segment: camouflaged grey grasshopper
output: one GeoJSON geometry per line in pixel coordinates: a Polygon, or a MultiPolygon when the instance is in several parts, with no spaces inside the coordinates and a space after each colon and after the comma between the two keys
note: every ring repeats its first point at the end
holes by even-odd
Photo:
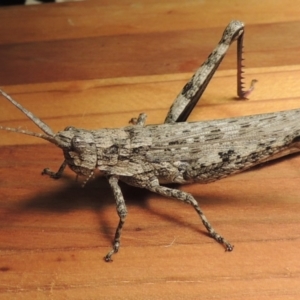
{"type": "Polygon", "coordinates": [[[233,21],[226,27],[220,42],[176,98],[168,113],[164,124],[145,126],[146,115],[142,114],[136,119],[132,121],[132,125],[126,127],[114,129],[109,128],[96,130],[90,130],[68,127],[56,134],[42,121],[1,90],[2,95],[19,109],[39,127],[45,133],[36,133],[24,130],[0,126],[1,129],[26,134],[44,139],[54,144],[63,150],[64,160],[57,173],[45,168],[43,172],[53,178],[60,178],[66,166],[70,167],[76,174],[84,176],[86,182],[93,176],[94,170],[98,169],[107,178],[115,197],[119,222],[115,235],[112,249],[105,257],[105,261],[111,261],[111,256],[119,250],[121,232],[127,213],[125,202],[118,181],[120,180],[130,185],[147,189],[164,196],[172,197],[192,205],[196,211],[205,227],[213,238],[224,246],[227,251],[231,251],[234,247],[214,230],[192,195],[183,191],[163,186],[164,183],[208,183],[245,170],[260,163],[299,151],[300,129],[299,125],[300,109],[266,114],[201,122],[186,123],[186,120],[196,104],[232,42],[237,40],[238,56],[238,97],[245,98],[251,91],[255,82],[253,80],[249,91],[243,91],[242,84],[242,43],[244,31],[244,24],[239,21],[233,21]]]}

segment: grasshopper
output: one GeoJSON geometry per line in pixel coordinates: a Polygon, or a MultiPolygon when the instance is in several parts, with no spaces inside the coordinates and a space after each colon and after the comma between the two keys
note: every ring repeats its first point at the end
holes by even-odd
{"type": "Polygon", "coordinates": [[[228,251],[232,251],[233,247],[228,241],[215,231],[192,195],[180,190],[164,186],[165,183],[208,183],[244,171],[255,165],[299,151],[300,143],[300,129],[299,125],[300,109],[257,115],[200,122],[185,122],[197,103],[232,42],[237,41],[237,83],[238,96],[242,99],[246,98],[252,90],[256,81],[253,80],[249,90],[244,91],[242,80],[242,56],[244,25],[241,21],[231,21],[226,28],[218,45],[181,91],[171,107],[163,124],[155,125],[145,125],[146,115],[141,113],[138,118],[132,120],[131,125],[121,128],[109,128],[94,130],[90,130],[68,127],[57,133],[53,133],[49,126],[26,109],[3,91],[0,91],[4,97],[19,109],[41,129],[44,133],[37,133],[25,130],[0,126],[1,129],[29,135],[47,140],[63,150],[64,160],[58,171],[54,172],[47,168],[42,173],[58,180],[62,175],[67,165],[78,175],[85,177],[84,184],[89,180],[97,168],[107,178],[115,198],[119,222],[117,226],[112,249],[104,256],[105,261],[111,261],[113,254],[119,252],[121,233],[127,215],[127,211],[122,192],[119,185],[119,180],[136,187],[144,188],[161,195],[178,199],[193,206],[210,235],[228,251]]]}

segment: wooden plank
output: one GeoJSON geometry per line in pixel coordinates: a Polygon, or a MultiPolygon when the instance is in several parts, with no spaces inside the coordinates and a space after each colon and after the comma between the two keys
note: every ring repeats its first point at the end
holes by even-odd
{"type": "Polygon", "coordinates": [[[184,31],[214,28],[222,28],[232,19],[242,19],[248,26],[258,24],[290,23],[299,20],[300,7],[292,0],[279,0],[275,3],[271,0],[260,1],[250,0],[246,2],[236,1],[228,1],[220,4],[219,0],[202,1],[187,0],[183,1],[177,0],[170,1],[144,0],[138,3],[127,0],[90,0],[71,3],[49,4],[41,6],[13,7],[0,7],[0,18],[5,30],[0,31],[0,44],[9,44],[39,41],[81,39],[102,36],[115,36],[184,31]]]}
{"type": "MultiPolygon", "coordinates": [[[[194,71],[204,61],[220,39],[227,21],[221,27],[180,31],[146,33],[135,35],[105,36],[67,40],[56,40],[0,45],[0,63],[1,67],[0,78],[1,85],[25,84],[64,81],[154,75],[159,75],[194,71]]],[[[256,25],[247,26],[246,37],[246,50],[245,57],[247,67],[266,67],[282,65],[291,65],[300,64],[300,58],[298,54],[300,47],[299,39],[293,37],[299,36],[300,22],[291,22],[293,23],[256,25]]],[[[236,46],[233,45],[220,67],[221,70],[234,68],[236,64],[236,46]]]]}
{"type": "MultiPolygon", "coordinates": [[[[183,299],[300,299],[299,279],[300,270],[299,255],[299,188],[299,156],[295,155],[209,185],[188,185],[179,188],[193,194],[212,223],[236,247],[232,253],[225,253],[222,247],[208,237],[194,210],[187,205],[123,184],[122,188],[129,212],[123,232],[121,249],[111,264],[104,263],[103,257],[110,249],[116,225],[118,221],[113,196],[106,180],[99,177],[90,181],[83,190],[71,171],[67,170],[62,179],[58,181],[39,175],[44,166],[56,170],[62,162],[61,150],[38,139],[12,133],[0,132],[0,299],[52,299],[183,299]]],[[[231,49],[202,99],[189,119],[193,121],[238,116],[298,108],[300,95],[299,80],[299,6],[293,1],[198,1],[170,1],[144,0],[137,3],[125,0],[93,0],[75,3],[53,4],[30,7],[0,8],[0,27],[7,29],[0,32],[0,86],[47,123],[55,132],[69,125],[85,128],[117,127],[127,125],[128,120],[142,112],[148,113],[147,123],[161,123],[171,103],[192,73],[207,56],[218,41],[225,26],[230,19],[239,18],[247,24],[245,41],[246,73],[247,83],[253,78],[260,80],[250,101],[235,101],[235,49],[231,49]]],[[[34,131],[40,131],[5,99],[0,99],[0,125],[27,128],[34,131]]]]}

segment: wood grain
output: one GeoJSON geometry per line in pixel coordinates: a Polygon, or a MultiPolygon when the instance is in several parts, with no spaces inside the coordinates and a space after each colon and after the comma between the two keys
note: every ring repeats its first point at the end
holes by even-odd
{"type": "MultiPolygon", "coordinates": [[[[98,177],[82,189],[70,170],[57,182],[39,174],[44,167],[58,168],[62,160],[61,151],[41,140],[2,131],[0,144],[0,299],[138,299],[299,299],[300,194],[299,177],[300,159],[297,155],[258,167],[239,175],[208,185],[188,185],[180,188],[193,194],[216,229],[236,246],[233,252],[225,253],[222,247],[209,238],[192,208],[172,200],[138,189],[122,185],[129,212],[123,233],[121,250],[108,265],[102,258],[109,251],[118,219],[116,214],[113,196],[105,179],[98,177]]],[[[260,80],[250,101],[235,101],[235,44],[231,49],[189,120],[200,120],[247,115],[295,108],[299,108],[300,89],[299,84],[300,71],[299,50],[300,7],[293,1],[183,1],[169,1],[145,0],[137,2],[101,0],[59,4],[48,4],[31,7],[12,7],[0,9],[0,46],[0,86],[23,105],[45,121],[56,132],[69,125],[85,128],[118,127],[126,125],[129,119],[145,111],[148,115],[148,123],[161,123],[171,103],[186,81],[207,56],[219,40],[226,24],[234,17],[246,23],[245,50],[247,83],[253,78],[260,80]]],[[[34,131],[39,130],[4,99],[0,99],[0,125],[27,128],[34,131]]]]}

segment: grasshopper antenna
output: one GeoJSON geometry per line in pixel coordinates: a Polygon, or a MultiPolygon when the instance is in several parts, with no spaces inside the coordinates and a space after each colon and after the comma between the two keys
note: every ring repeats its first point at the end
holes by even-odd
{"type": "Polygon", "coordinates": [[[0,129],[15,132],[29,135],[37,137],[42,138],[56,144],[55,139],[54,140],[55,135],[52,131],[50,127],[32,113],[23,107],[15,100],[3,91],[0,88],[0,92],[2,95],[4,97],[16,107],[21,111],[31,120],[46,134],[41,133],[37,133],[25,130],[20,129],[1,126],[0,125],[0,129]]]}

